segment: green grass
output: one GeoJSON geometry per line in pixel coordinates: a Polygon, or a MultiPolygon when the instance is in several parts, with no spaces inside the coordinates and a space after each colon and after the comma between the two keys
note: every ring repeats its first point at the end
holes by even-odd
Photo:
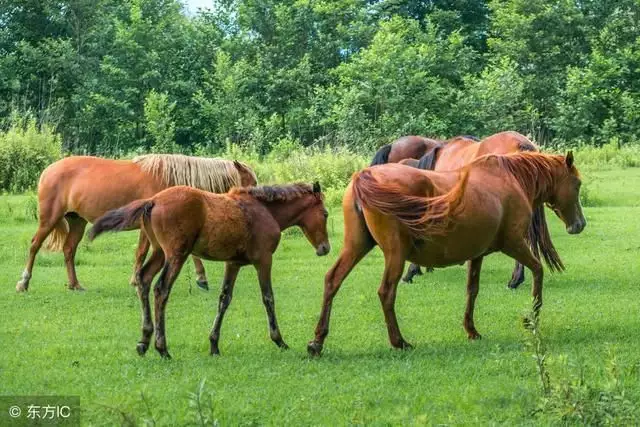
{"type": "MultiPolygon", "coordinates": [[[[305,345],[312,338],[321,303],[323,276],[337,257],[342,238],[341,212],[333,208],[330,227],[333,251],[321,259],[299,233],[287,233],[277,253],[272,273],[278,318],[290,351],[281,351],[269,340],[265,315],[254,270],[247,266],[239,276],[233,300],[222,329],[221,358],[208,356],[208,334],[217,309],[218,286],[208,293],[195,288],[193,266],[188,263],[174,287],[167,313],[167,338],[173,361],[161,360],[152,348],[143,359],[134,350],[140,334],[140,312],[137,296],[128,283],[137,234],[108,235],[90,244],[82,242],[77,259],[79,279],[88,290],[82,294],[65,290],[66,277],[61,253],[40,253],[28,294],[15,294],[14,286],[21,274],[29,241],[35,229],[29,196],[0,196],[0,395],[80,395],[83,424],[110,425],[123,422],[122,412],[139,424],[153,420],[159,425],[201,424],[191,395],[205,379],[202,395],[208,416],[224,425],[248,424],[329,425],[360,424],[542,424],[563,422],[559,411],[533,414],[541,402],[540,382],[521,320],[530,307],[530,276],[517,292],[505,289],[513,261],[498,253],[485,260],[476,312],[476,325],[484,339],[469,343],[461,325],[465,301],[465,268],[453,267],[417,278],[413,285],[400,284],[397,310],[403,334],[416,348],[410,352],[391,351],[376,290],[382,273],[382,255],[376,250],[356,267],[336,298],[323,358],[308,360],[305,345]]],[[[565,274],[546,274],[541,327],[549,354],[547,362],[553,384],[583,377],[596,391],[613,387],[608,369],[613,355],[620,368],[617,386],[632,403],[640,400],[640,241],[639,214],[640,168],[589,173],[592,196],[599,202],[585,211],[589,224],[581,236],[568,236],[559,220],[549,212],[552,234],[567,267],[565,274]]],[[[222,263],[205,263],[212,286],[221,282],[222,263]]]]}

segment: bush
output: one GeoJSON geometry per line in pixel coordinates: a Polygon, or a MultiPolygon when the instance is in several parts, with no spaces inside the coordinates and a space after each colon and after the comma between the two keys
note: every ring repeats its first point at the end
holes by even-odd
{"type": "Polygon", "coordinates": [[[0,132],[0,191],[15,192],[21,192],[37,188],[40,173],[49,165],[62,157],[62,144],[60,136],[54,132],[53,128],[43,123],[39,130],[34,119],[28,119],[14,122],[6,132],[0,132]]]}

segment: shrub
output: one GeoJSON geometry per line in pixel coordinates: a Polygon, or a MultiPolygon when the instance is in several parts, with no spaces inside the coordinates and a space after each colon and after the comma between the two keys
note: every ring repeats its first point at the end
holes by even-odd
{"type": "Polygon", "coordinates": [[[49,165],[62,157],[62,144],[60,136],[54,132],[53,128],[45,124],[38,128],[34,119],[27,119],[14,122],[8,130],[0,133],[0,191],[19,192],[37,188],[39,177],[43,170],[49,165]]]}

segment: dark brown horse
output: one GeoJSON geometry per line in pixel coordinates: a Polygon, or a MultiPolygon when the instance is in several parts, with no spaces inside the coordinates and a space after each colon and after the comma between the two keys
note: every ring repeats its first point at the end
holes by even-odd
{"type": "Polygon", "coordinates": [[[420,136],[403,136],[392,143],[383,146],[375,153],[370,166],[389,163],[397,163],[404,159],[414,159],[418,160],[431,151],[432,149],[441,145],[442,141],[432,139],[420,136]]]}
{"type": "Polygon", "coordinates": [[[573,163],[573,156],[570,151],[566,157],[536,153],[521,153],[501,156],[491,155],[480,157],[458,172],[431,172],[395,164],[375,166],[354,174],[343,199],[344,223],[344,244],[338,259],[326,275],[322,308],[314,339],[307,345],[310,355],[319,355],[328,332],[332,302],[341,284],[355,265],[377,244],[384,254],[385,266],[381,284],[378,290],[392,346],[398,348],[410,347],[401,335],[395,312],[396,289],[406,260],[425,266],[442,267],[469,262],[467,288],[467,302],[463,325],[470,340],[480,338],[473,321],[473,310],[478,291],[481,266],[484,256],[499,251],[517,260],[533,272],[532,294],[536,313],[542,304],[543,269],[540,261],[531,250],[527,237],[533,210],[544,203],[548,203],[566,225],[569,234],[579,234],[586,225],[579,199],[580,181],[579,174],[573,163]]]}
{"type": "MultiPolygon", "coordinates": [[[[48,250],[63,251],[70,289],[82,290],[77,278],[75,268],[75,254],[84,232],[87,222],[92,222],[106,212],[141,198],[147,198],[169,187],[176,185],[186,185],[213,192],[225,192],[234,186],[256,185],[256,176],[248,166],[239,162],[220,159],[191,157],[179,155],[148,155],[129,160],[114,160],[84,156],[72,156],[50,165],[41,175],[38,189],[39,211],[39,227],[31,242],[31,246],[26,268],[16,286],[18,292],[27,291],[36,255],[43,243],[48,250]]],[[[135,263],[135,272],[142,264],[149,248],[149,242],[141,232],[135,263]]],[[[199,259],[194,258],[198,286],[208,288],[203,265],[199,259]]],[[[131,282],[135,283],[133,276],[131,282]]]]}
{"type": "MultiPolygon", "coordinates": [[[[417,161],[410,159],[402,160],[401,163],[427,170],[446,171],[455,170],[460,168],[477,158],[489,154],[506,154],[531,151],[535,152],[539,151],[537,146],[523,135],[512,131],[507,131],[492,135],[478,142],[475,138],[464,136],[451,139],[432,146],[424,156],[417,161]]],[[[552,271],[562,271],[564,266],[551,240],[546,222],[544,206],[540,206],[534,213],[528,237],[532,248],[537,256],[542,256],[549,267],[552,271]]],[[[507,287],[515,289],[525,280],[524,267],[516,261],[515,266],[507,287]]],[[[411,283],[414,276],[421,274],[420,267],[411,263],[403,280],[411,283]]],[[[421,144],[416,144],[419,148],[421,144]]]]}
{"type": "Polygon", "coordinates": [[[271,281],[272,256],[278,246],[282,231],[291,226],[299,226],[319,256],[326,255],[330,249],[326,227],[328,213],[324,206],[320,186],[317,182],[312,186],[303,184],[241,188],[235,188],[223,196],[185,187],[170,188],[148,199],[135,201],[124,207],[111,211],[96,221],[89,233],[91,241],[103,232],[125,230],[136,226],[141,220],[143,230],[152,242],[153,252],[149,259],[137,273],[137,287],[143,312],[142,337],[137,346],[138,353],[143,356],[147,350],[154,327],[151,321],[149,293],[153,277],[162,269],[154,289],[155,311],[155,346],[162,357],[169,357],[165,333],[165,309],[171,289],[188,255],[192,254],[205,259],[226,262],[218,312],[210,336],[211,354],[219,354],[218,341],[223,317],[230,303],[237,274],[242,266],[251,264],[256,268],[268,319],[271,339],[281,348],[287,348],[277,324],[271,281]]]}

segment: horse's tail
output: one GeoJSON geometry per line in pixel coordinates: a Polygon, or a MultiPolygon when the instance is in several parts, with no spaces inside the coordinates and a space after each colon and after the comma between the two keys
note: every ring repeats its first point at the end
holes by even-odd
{"type": "Polygon", "coordinates": [[[551,240],[545,215],[544,205],[541,205],[534,210],[531,223],[529,229],[529,241],[531,249],[535,256],[540,259],[542,257],[551,271],[563,271],[565,267],[551,240]]]}
{"type": "Polygon", "coordinates": [[[425,170],[434,170],[435,168],[436,160],[439,153],[443,146],[442,144],[438,144],[432,148],[429,152],[425,153],[420,159],[417,168],[425,170]]]}
{"type": "Polygon", "coordinates": [[[368,208],[394,217],[408,228],[411,234],[416,237],[425,237],[425,235],[440,235],[445,234],[452,215],[456,214],[462,205],[462,197],[468,181],[469,169],[465,167],[458,182],[448,193],[433,197],[424,197],[408,195],[397,185],[380,183],[367,169],[355,174],[353,178],[353,192],[356,203],[360,208],[368,208]]]}
{"type": "Polygon", "coordinates": [[[54,226],[54,227],[43,243],[43,247],[47,250],[57,252],[61,252],[69,232],[69,226],[67,221],[63,216],[54,226]]]}
{"type": "Polygon", "coordinates": [[[115,232],[135,229],[141,227],[140,220],[148,222],[150,218],[151,212],[155,202],[150,199],[141,199],[130,203],[125,206],[108,212],[98,219],[88,233],[88,238],[92,241],[104,232],[115,232]]]}
{"type": "Polygon", "coordinates": [[[391,144],[387,144],[387,145],[382,146],[375,154],[370,165],[371,166],[377,165],[384,164],[388,163],[388,160],[390,152],[392,148],[391,144]]]}

